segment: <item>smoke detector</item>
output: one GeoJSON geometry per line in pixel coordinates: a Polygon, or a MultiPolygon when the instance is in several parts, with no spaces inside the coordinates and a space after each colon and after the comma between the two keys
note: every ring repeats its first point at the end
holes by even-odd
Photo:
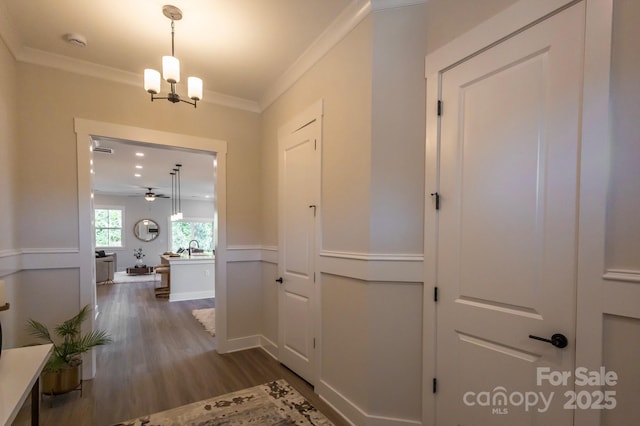
{"type": "Polygon", "coordinates": [[[84,47],[87,45],[87,41],[86,37],[81,34],[77,33],[69,33],[64,35],[64,40],[68,43],[74,46],[80,47],[84,47]]]}

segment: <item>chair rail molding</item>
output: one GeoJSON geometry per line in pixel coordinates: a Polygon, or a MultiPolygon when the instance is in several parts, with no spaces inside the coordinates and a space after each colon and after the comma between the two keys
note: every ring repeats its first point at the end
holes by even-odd
{"type": "Polygon", "coordinates": [[[603,279],[607,281],[612,281],[631,282],[640,283],[640,271],[636,270],[612,269],[607,269],[602,276],[603,279]]]}
{"type": "Polygon", "coordinates": [[[81,263],[79,258],[80,250],[76,247],[68,248],[28,248],[4,250],[0,250],[0,277],[5,276],[25,270],[52,269],[58,269],[79,268],[81,263]]]}
{"type": "Polygon", "coordinates": [[[379,254],[322,250],[319,255],[320,272],[348,277],[366,281],[399,282],[423,282],[423,272],[424,254],[379,254]]]}
{"type": "Polygon", "coordinates": [[[261,261],[269,263],[277,263],[278,248],[274,246],[250,245],[227,246],[228,262],[246,262],[261,261]]]}

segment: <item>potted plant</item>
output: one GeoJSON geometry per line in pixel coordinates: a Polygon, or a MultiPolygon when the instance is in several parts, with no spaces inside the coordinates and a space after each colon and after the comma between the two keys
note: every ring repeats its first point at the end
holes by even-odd
{"type": "Polygon", "coordinates": [[[113,340],[105,330],[94,330],[85,335],[81,335],[81,326],[91,312],[87,304],[73,317],[56,326],[54,331],[58,339],[54,339],[46,326],[33,319],[28,320],[28,326],[32,335],[53,344],[53,351],[43,370],[42,377],[42,393],[53,395],[65,393],[78,388],[81,381],[80,369],[82,362],[82,354],[95,347],[109,343],[113,340]]]}

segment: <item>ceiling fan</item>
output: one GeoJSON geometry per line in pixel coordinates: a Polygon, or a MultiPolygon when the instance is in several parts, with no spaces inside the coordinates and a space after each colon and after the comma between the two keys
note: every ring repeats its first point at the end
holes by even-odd
{"type": "Polygon", "coordinates": [[[157,198],[170,198],[170,197],[164,194],[157,194],[153,192],[152,191],[153,188],[149,187],[147,192],[146,192],[144,196],[145,200],[151,202],[155,200],[157,198]]]}

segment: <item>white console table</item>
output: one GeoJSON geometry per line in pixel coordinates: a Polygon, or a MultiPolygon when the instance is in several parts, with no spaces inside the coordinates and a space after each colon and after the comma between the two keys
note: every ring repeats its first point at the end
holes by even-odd
{"type": "Polygon", "coordinates": [[[39,425],[40,391],[39,377],[52,349],[52,344],[42,345],[3,350],[0,359],[0,425],[10,426],[22,407],[28,395],[31,394],[31,425],[39,425]]]}

